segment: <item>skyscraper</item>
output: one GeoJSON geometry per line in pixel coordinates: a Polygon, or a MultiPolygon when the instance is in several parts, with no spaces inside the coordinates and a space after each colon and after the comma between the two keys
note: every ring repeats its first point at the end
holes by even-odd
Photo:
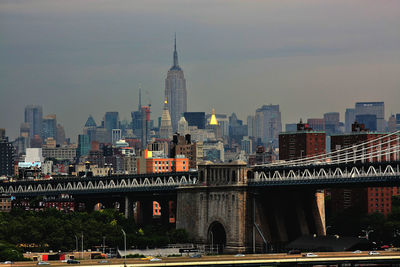
{"type": "Polygon", "coordinates": [[[385,131],[385,126],[384,113],[385,115],[384,108],[384,102],[357,102],[355,105],[355,116],[362,115],[375,115],[376,117],[376,129],[374,130],[381,132],[385,131]]]}
{"type": "Polygon", "coordinates": [[[42,137],[43,141],[50,137],[56,139],[57,133],[57,125],[56,116],[55,114],[51,114],[44,117],[43,116],[42,123],[42,137]]]}
{"type": "Polygon", "coordinates": [[[171,139],[172,137],[172,133],[171,118],[169,113],[167,99],[165,99],[164,103],[164,107],[161,119],[160,130],[160,134],[159,132],[160,138],[168,139],[171,139]]]}
{"type": "Polygon", "coordinates": [[[90,150],[90,146],[89,137],[88,135],[79,134],[78,136],[78,140],[77,155],[77,161],[79,161],[79,158],[82,156],[88,155],[90,150]]]}
{"type": "Polygon", "coordinates": [[[183,113],[187,111],[187,97],[186,82],[183,71],[178,63],[178,54],[176,48],[176,36],[175,38],[174,50],[173,57],[173,66],[169,69],[165,83],[165,96],[167,100],[168,104],[168,109],[170,112],[171,119],[173,131],[177,131],[178,122],[183,113]]]}
{"type": "Polygon", "coordinates": [[[272,144],[276,146],[278,145],[279,134],[282,130],[281,117],[281,113],[279,110],[279,105],[263,105],[262,107],[257,109],[255,114],[256,136],[258,138],[265,144],[272,144]]]}
{"type": "Polygon", "coordinates": [[[355,109],[353,108],[347,108],[345,114],[345,132],[347,133],[351,132],[351,126],[355,121],[355,109]]]}
{"type": "Polygon", "coordinates": [[[89,140],[90,144],[92,141],[99,141],[96,139],[96,135],[97,125],[94,119],[90,114],[84,126],[83,130],[83,134],[89,136],[89,140]]]}
{"type": "Polygon", "coordinates": [[[25,109],[25,120],[24,122],[29,124],[30,130],[29,138],[33,138],[35,134],[36,135],[41,135],[42,123],[42,117],[43,119],[42,111],[42,107],[38,105],[27,105],[25,109]]]}
{"type": "Polygon", "coordinates": [[[14,149],[11,142],[8,141],[8,137],[6,137],[5,133],[5,129],[0,129],[0,176],[4,175],[9,176],[13,176],[14,174],[14,149]]]}
{"type": "Polygon", "coordinates": [[[198,129],[205,129],[205,123],[206,125],[205,116],[205,112],[185,112],[183,115],[189,126],[197,126],[198,129]]]}
{"type": "Polygon", "coordinates": [[[339,112],[328,112],[330,113],[325,113],[324,116],[325,130],[328,136],[329,135],[338,132],[339,130],[340,115],[339,112]]]}
{"type": "Polygon", "coordinates": [[[104,122],[104,124],[108,134],[108,142],[112,141],[111,140],[112,134],[112,129],[119,129],[119,117],[118,112],[106,112],[104,122]]]}

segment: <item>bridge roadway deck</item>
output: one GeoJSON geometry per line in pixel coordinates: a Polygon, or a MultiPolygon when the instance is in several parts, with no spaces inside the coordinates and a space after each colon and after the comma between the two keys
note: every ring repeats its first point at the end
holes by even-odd
{"type": "Polygon", "coordinates": [[[336,187],[340,188],[347,187],[380,187],[395,186],[399,186],[400,182],[400,175],[394,175],[392,176],[372,176],[368,177],[348,178],[342,178],[338,177],[336,178],[304,179],[286,179],[276,180],[278,179],[270,180],[261,180],[257,181],[253,180],[248,181],[248,185],[251,187],[262,187],[266,188],[285,187],[285,188],[290,187],[303,187],[310,188],[311,185],[317,188],[329,188],[336,187]]]}
{"type": "MultiPolygon", "coordinates": [[[[135,259],[126,259],[126,266],[130,267],[153,266],[261,266],[266,264],[271,265],[307,265],[336,264],[343,263],[366,264],[400,264],[400,252],[380,251],[378,255],[368,255],[368,251],[357,254],[350,252],[315,252],[319,257],[304,257],[300,255],[274,254],[260,254],[248,255],[240,257],[236,257],[232,255],[204,256],[201,258],[191,258],[186,256],[180,257],[161,258],[162,260],[158,262],[150,262],[145,260],[135,259]]],[[[124,259],[112,259],[105,263],[99,263],[99,260],[85,260],[81,261],[80,267],[95,266],[124,267],[124,259]]],[[[36,266],[36,262],[16,262],[11,266],[36,266]]],[[[73,266],[57,261],[50,261],[51,266],[73,266]]]]}

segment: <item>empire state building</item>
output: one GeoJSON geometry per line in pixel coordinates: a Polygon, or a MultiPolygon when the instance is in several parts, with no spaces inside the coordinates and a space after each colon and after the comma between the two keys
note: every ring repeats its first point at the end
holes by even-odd
{"type": "Polygon", "coordinates": [[[174,132],[177,131],[178,122],[183,113],[187,111],[187,97],[186,82],[183,71],[180,67],[178,63],[178,54],[176,48],[176,36],[175,38],[173,58],[173,66],[169,70],[167,74],[167,78],[165,80],[165,95],[168,105],[168,109],[170,112],[172,127],[174,132]]]}

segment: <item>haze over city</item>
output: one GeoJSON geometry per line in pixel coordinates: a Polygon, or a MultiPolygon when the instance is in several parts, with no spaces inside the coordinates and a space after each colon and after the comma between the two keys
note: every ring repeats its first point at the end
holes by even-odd
{"type": "Polygon", "coordinates": [[[0,56],[0,124],[11,138],[18,136],[19,126],[24,119],[24,107],[29,104],[43,105],[43,114],[57,114],[57,119],[65,128],[67,137],[75,141],[89,115],[99,123],[106,111],[118,111],[121,119],[130,120],[130,113],[138,106],[138,86],[142,83],[144,104],[152,103],[152,119],[156,120],[162,113],[164,94],[164,80],[172,62],[173,38],[176,31],[180,66],[184,69],[187,83],[188,111],[203,111],[210,113],[213,107],[217,113],[236,114],[243,120],[264,104],[279,104],[282,114],[282,123],[295,123],[301,118],[320,117],[327,112],[338,111],[344,121],[344,111],[358,101],[385,101],[385,120],[392,113],[400,112],[400,84],[400,36],[398,32],[400,24],[400,1],[210,1],[55,1],[41,0],[36,1],[1,1],[0,6],[0,56]]]}

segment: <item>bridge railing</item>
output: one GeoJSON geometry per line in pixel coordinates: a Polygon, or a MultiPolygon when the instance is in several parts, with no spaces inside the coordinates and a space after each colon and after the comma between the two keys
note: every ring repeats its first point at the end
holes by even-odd
{"type": "Polygon", "coordinates": [[[69,193],[111,191],[109,192],[140,191],[144,191],[177,188],[176,187],[180,186],[198,184],[197,173],[192,173],[185,173],[181,174],[177,173],[173,175],[165,176],[159,176],[145,177],[141,176],[121,178],[122,177],[107,177],[103,179],[93,178],[58,179],[54,180],[26,181],[22,182],[4,183],[0,183],[0,194],[8,194],[43,193],[47,194],[68,192],[69,193]]]}
{"type": "Polygon", "coordinates": [[[261,183],[277,181],[310,180],[316,179],[323,180],[363,178],[374,177],[400,177],[400,165],[398,161],[393,164],[372,165],[365,164],[356,166],[348,165],[338,165],[334,167],[331,167],[327,165],[318,168],[311,166],[309,168],[305,167],[300,169],[292,169],[288,168],[282,169],[267,168],[263,169],[257,169],[254,173],[254,178],[248,180],[249,183],[261,183]]]}

